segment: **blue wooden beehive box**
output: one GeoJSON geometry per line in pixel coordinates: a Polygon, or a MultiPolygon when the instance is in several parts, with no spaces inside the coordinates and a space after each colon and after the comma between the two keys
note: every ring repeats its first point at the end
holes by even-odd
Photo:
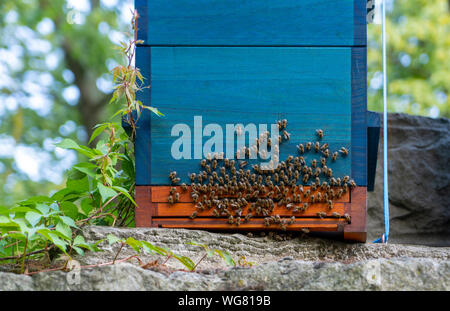
{"type": "MultiPolygon", "coordinates": [[[[378,118],[368,115],[366,97],[366,0],[150,0],[135,0],[135,6],[140,16],[138,38],[145,42],[137,48],[136,63],[151,87],[138,95],[144,104],[156,107],[166,115],[161,119],[145,111],[139,121],[136,139],[136,195],[139,207],[136,211],[136,226],[144,226],[244,230],[264,230],[263,218],[238,226],[230,225],[220,219],[212,218],[211,211],[200,212],[195,220],[188,217],[196,207],[189,195],[181,193],[181,202],[171,205],[167,202],[171,184],[168,176],[171,171],[176,171],[181,183],[190,184],[189,175],[201,171],[198,159],[176,159],[171,156],[171,148],[178,136],[173,136],[172,129],[177,124],[186,124],[192,131],[191,155],[200,150],[209,137],[199,134],[207,124],[217,124],[225,128],[227,124],[273,124],[276,120],[287,119],[291,139],[280,146],[280,160],[290,155],[298,156],[297,144],[317,140],[315,129],[324,129],[323,142],[327,142],[331,151],[338,150],[343,146],[349,150],[348,156],[330,165],[335,176],[349,175],[358,185],[335,203],[336,209],[342,214],[350,215],[352,220],[332,218],[331,210],[324,209],[325,217],[317,217],[317,212],[326,207],[318,204],[302,215],[297,215],[293,230],[328,231],[336,232],[351,240],[366,241],[366,192],[368,184],[368,119],[377,126],[378,118]],[[202,128],[194,129],[194,118],[201,116],[202,128]]],[[[313,155],[304,154],[308,164],[313,155]]],[[[285,211],[283,215],[287,217],[293,213],[285,211]]]]}

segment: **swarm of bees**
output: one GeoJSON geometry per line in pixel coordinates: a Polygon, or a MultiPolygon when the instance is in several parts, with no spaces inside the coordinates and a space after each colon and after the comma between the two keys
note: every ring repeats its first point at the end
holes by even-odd
{"type": "MultiPolygon", "coordinates": [[[[282,218],[279,214],[273,215],[274,208],[283,206],[294,214],[303,213],[312,205],[318,203],[326,203],[327,210],[331,212],[334,206],[333,201],[339,198],[351,189],[356,187],[356,183],[347,176],[337,178],[333,176],[333,170],[326,166],[330,157],[333,163],[340,157],[346,157],[349,153],[346,147],[341,147],[339,151],[330,152],[328,143],[321,143],[325,133],[322,129],[316,129],[317,141],[297,145],[298,156],[290,155],[276,167],[263,169],[258,164],[250,165],[248,160],[253,152],[258,152],[258,145],[266,140],[269,148],[270,144],[269,132],[262,133],[253,146],[236,151],[236,159],[224,158],[223,153],[214,155],[208,154],[206,158],[200,161],[200,172],[188,175],[191,181],[190,194],[196,209],[189,218],[195,219],[200,211],[211,210],[213,216],[225,218],[228,224],[238,226],[243,223],[248,223],[257,217],[263,217],[263,226],[276,226],[285,232],[290,225],[296,224],[295,216],[282,218]],[[304,155],[312,150],[321,156],[320,160],[313,159],[308,167],[304,155]],[[310,189],[303,188],[310,181],[310,189]]],[[[277,121],[278,128],[281,134],[278,138],[280,143],[291,139],[291,134],[287,132],[287,119],[277,121]]],[[[171,187],[168,200],[171,205],[180,201],[180,195],[175,187],[171,187]]],[[[344,219],[350,223],[352,218],[347,214],[343,215],[333,211],[330,217],[344,219]]],[[[176,172],[172,172],[168,175],[173,186],[181,181],[176,172]]],[[[327,217],[327,213],[323,211],[315,213],[321,219],[327,217]]],[[[183,183],[180,188],[183,192],[188,191],[189,187],[183,183]]],[[[309,233],[309,228],[302,228],[303,233],[309,233]]]]}

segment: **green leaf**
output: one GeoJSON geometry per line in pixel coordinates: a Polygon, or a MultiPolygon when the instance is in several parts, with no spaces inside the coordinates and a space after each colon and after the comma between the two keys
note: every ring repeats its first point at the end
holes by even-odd
{"type": "Polygon", "coordinates": [[[117,191],[118,191],[123,194],[136,206],[137,206],[136,202],[134,200],[128,192],[127,190],[121,187],[117,186],[113,186],[112,188],[117,191]]]}
{"type": "Polygon", "coordinates": [[[65,216],[67,216],[73,219],[77,219],[78,214],[79,216],[78,208],[74,203],[67,201],[65,201],[60,204],[60,207],[65,216]]]}
{"type": "Polygon", "coordinates": [[[138,253],[140,253],[140,248],[142,247],[142,243],[139,241],[131,237],[130,237],[126,239],[125,243],[129,245],[131,247],[138,253]]]}
{"type": "Polygon", "coordinates": [[[118,242],[122,241],[123,240],[119,238],[114,235],[110,234],[109,235],[108,233],[107,238],[109,245],[112,245],[118,242]]]}
{"type": "Polygon", "coordinates": [[[87,176],[83,177],[85,178],[77,179],[68,179],[66,183],[67,187],[68,188],[74,192],[81,193],[90,191],[89,190],[89,180],[87,176]]]}
{"type": "Polygon", "coordinates": [[[80,149],[80,147],[76,142],[71,139],[70,139],[67,138],[60,142],[61,143],[56,144],[57,147],[65,149],[76,149],[76,150],[80,149]]]}
{"type": "Polygon", "coordinates": [[[84,212],[87,217],[94,208],[92,203],[92,199],[88,198],[86,198],[81,201],[81,208],[83,212],[84,212]]]}
{"type": "Polygon", "coordinates": [[[91,163],[87,162],[82,162],[74,166],[73,167],[73,168],[95,179],[96,175],[95,171],[97,170],[97,166],[91,163]]]}
{"type": "Polygon", "coordinates": [[[59,238],[56,234],[52,233],[48,233],[48,235],[50,238],[52,243],[56,245],[59,248],[67,255],[66,249],[68,245],[65,241],[59,238]]]}
{"type": "Polygon", "coordinates": [[[195,266],[195,263],[189,258],[185,256],[174,255],[173,257],[183,264],[189,271],[193,271],[195,266]]]}
{"type": "Polygon", "coordinates": [[[235,262],[229,253],[224,251],[218,250],[216,248],[215,252],[220,255],[229,266],[236,266],[236,264],[235,262]]]}
{"type": "Polygon", "coordinates": [[[79,255],[84,256],[84,252],[81,248],[76,246],[72,246],[72,247],[79,255]]]}
{"type": "Polygon", "coordinates": [[[80,235],[77,235],[74,240],[73,243],[73,245],[77,245],[86,244],[84,237],[80,235]]]}
{"type": "Polygon", "coordinates": [[[0,215],[9,215],[11,213],[10,209],[2,206],[0,206],[0,215]]]}
{"type": "Polygon", "coordinates": [[[50,211],[50,207],[48,205],[44,204],[36,204],[36,209],[40,211],[43,216],[47,217],[51,214],[50,211]]]}
{"type": "Polygon", "coordinates": [[[66,239],[71,240],[72,238],[72,231],[69,226],[62,222],[59,222],[56,226],[56,231],[62,234],[66,239]]]}
{"type": "Polygon", "coordinates": [[[96,128],[92,134],[90,140],[89,139],[89,144],[99,135],[108,127],[111,125],[107,123],[105,123],[103,124],[96,125],[96,128]]]}
{"type": "Polygon", "coordinates": [[[108,187],[107,187],[100,183],[98,183],[97,187],[102,198],[102,203],[103,203],[110,198],[118,194],[117,193],[115,190],[114,190],[108,187]]]}
{"type": "Polygon", "coordinates": [[[142,107],[151,111],[155,114],[159,116],[163,116],[165,115],[161,113],[157,108],[148,106],[146,106],[142,107]]]}
{"type": "Polygon", "coordinates": [[[160,255],[166,256],[169,254],[165,249],[154,245],[146,241],[141,241],[143,249],[149,253],[155,252],[156,253],[160,255]]]}
{"type": "Polygon", "coordinates": [[[34,227],[38,224],[42,217],[42,215],[38,213],[31,211],[26,213],[25,218],[30,224],[33,228],[34,227]]]}
{"type": "Polygon", "coordinates": [[[78,228],[78,226],[76,226],[75,222],[72,218],[65,216],[59,216],[60,220],[65,224],[69,226],[69,227],[78,228]]]}

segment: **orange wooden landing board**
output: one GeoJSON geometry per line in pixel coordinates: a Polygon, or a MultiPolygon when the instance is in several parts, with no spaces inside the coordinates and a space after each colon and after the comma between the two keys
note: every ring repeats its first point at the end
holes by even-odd
{"type": "MultiPolygon", "coordinates": [[[[176,188],[180,195],[180,202],[170,205],[167,200],[171,186],[136,186],[136,198],[138,205],[135,215],[137,227],[153,227],[198,229],[244,231],[262,230],[280,230],[279,225],[264,226],[262,216],[254,217],[247,223],[242,222],[239,226],[228,224],[227,219],[223,217],[217,218],[212,216],[212,209],[199,212],[195,219],[189,218],[196,209],[190,195],[190,189],[183,193],[180,186],[176,188]]],[[[298,231],[305,227],[312,231],[334,231],[343,232],[345,239],[356,241],[365,242],[366,238],[366,187],[357,187],[333,202],[333,207],[330,211],[326,203],[311,203],[305,212],[292,213],[292,209],[287,211],[286,206],[278,207],[276,203],[272,216],[277,214],[284,218],[295,216],[295,223],[286,228],[290,231],[298,231]],[[342,215],[346,213],[351,216],[351,223],[347,223],[343,218],[338,219],[331,216],[334,211],[342,215]],[[326,212],[325,218],[321,219],[317,216],[316,212],[326,212]]],[[[243,211],[242,221],[247,213],[248,205],[243,211]]],[[[295,205],[301,206],[302,202],[295,205]]],[[[305,191],[310,187],[304,187],[305,191]]]]}
{"type": "MultiPolygon", "coordinates": [[[[168,197],[170,192],[171,186],[154,186],[152,190],[152,196],[151,198],[152,202],[156,202],[167,203],[168,201],[168,197]]],[[[175,186],[176,190],[180,195],[180,202],[193,202],[191,196],[190,197],[191,189],[188,185],[188,190],[183,192],[180,186],[175,186]]],[[[349,192],[346,192],[339,198],[332,201],[336,202],[350,202],[350,197],[349,192]]],[[[319,189],[313,192],[309,186],[304,186],[304,191],[310,190],[312,195],[317,195],[318,192],[325,192],[319,189]]],[[[311,202],[307,199],[302,196],[302,202],[311,202]]],[[[289,191],[288,195],[292,195],[292,191],[289,191]]],[[[297,190],[295,193],[296,194],[300,193],[297,190]]],[[[227,197],[233,197],[232,195],[227,197]]]]}

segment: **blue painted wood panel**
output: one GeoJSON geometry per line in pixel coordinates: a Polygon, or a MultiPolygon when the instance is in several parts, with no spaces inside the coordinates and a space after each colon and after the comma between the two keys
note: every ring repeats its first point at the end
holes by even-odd
{"type": "Polygon", "coordinates": [[[352,74],[351,84],[352,92],[351,108],[352,122],[352,137],[351,141],[352,147],[352,177],[358,185],[365,186],[367,185],[367,56],[367,52],[366,48],[352,48],[351,52],[352,56],[351,70],[352,74]]]}
{"type": "MultiPolygon", "coordinates": [[[[288,130],[292,136],[292,140],[281,145],[280,156],[282,160],[290,154],[297,154],[295,145],[309,141],[316,142],[315,129],[322,128],[325,132],[324,140],[330,144],[330,150],[336,150],[343,146],[350,149],[350,154],[346,159],[342,158],[330,166],[337,176],[349,175],[351,171],[352,155],[352,103],[352,48],[310,48],[236,47],[230,48],[208,47],[138,47],[138,63],[143,65],[151,72],[151,93],[144,96],[148,100],[151,95],[151,105],[158,107],[167,117],[161,118],[147,114],[141,119],[142,125],[138,129],[136,149],[137,185],[156,185],[169,184],[168,173],[174,169],[186,183],[189,173],[200,171],[199,160],[176,160],[172,158],[170,152],[172,144],[177,137],[171,137],[171,129],[175,124],[184,123],[190,127],[194,137],[193,121],[195,116],[203,116],[203,126],[210,123],[216,123],[223,126],[225,136],[225,124],[274,123],[277,119],[287,118],[289,122],[288,130]]],[[[318,158],[312,151],[306,158],[308,162],[313,158],[318,158]]],[[[193,154],[194,146],[192,141],[191,149],[193,154]]],[[[209,138],[205,136],[203,143],[209,138]]]]}
{"type": "Polygon", "coordinates": [[[144,45],[207,46],[343,46],[366,45],[366,0],[234,0],[135,0],[135,5],[141,17],[138,35],[140,39],[145,41],[144,45]]]}

